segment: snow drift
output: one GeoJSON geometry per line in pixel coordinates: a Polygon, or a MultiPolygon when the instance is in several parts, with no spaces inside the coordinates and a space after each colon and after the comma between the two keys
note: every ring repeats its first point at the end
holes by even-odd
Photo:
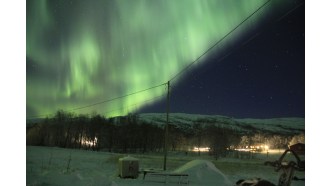
{"type": "Polygon", "coordinates": [[[173,173],[184,173],[189,175],[189,185],[214,185],[231,186],[233,185],[225,175],[218,169],[215,166],[212,162],[205,160],[193,160],[173,171],[173,173]]]}

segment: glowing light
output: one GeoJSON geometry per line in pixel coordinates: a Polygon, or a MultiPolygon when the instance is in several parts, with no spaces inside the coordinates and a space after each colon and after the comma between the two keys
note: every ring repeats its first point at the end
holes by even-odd
{"type": "MultiPolygon", "coordinates": [[[[166,82],[188,64],[194,60],[209,47],[221,38],[264,3],[266,0],[233,1],[223,0],[213,0],[147,1],[141,0],[127,1],[123,0],[105,1],[46,1],[32,0],[27,2],[26,54],[27,58],[27,116],[53,113],[60,108],[65,110],[121,96],[166,82]]],[[[118,110],[118,108],[127,107],[135,103],[165,94],[164,88],[160,87],[146,92],[87,109],[76,111],[80,113],[90,113],[94,111],[100,113],[115,110],[107,115],[123,115],[131,111],[127,109],[118,110]]],[[[218,50],[223,48],[232,43],[242,33],[255,25],[264,12],[257,14],[242,27],[219,46],[218,50]]]]}
{"type": "Polygon", "coordinates": [[[210,148],[208,147],[195,147],[191,150],[194,152],[209,152],[210,148]]]}
{"type": "Polygon", "coordinates": [[[260,152],[263,151],[267,151],[269,150],[269,146],[267,145],[252,145],[250,146],[245,146],[245,149],[244,147],[242,148],[237,148],[234,150],[241,151],[256,151],[260,152]]]}
{"type": "Polygon", "coordinates": [[[240,149],[234,149],[237,151],[241,151],[248,152],[252,149],[242,148],[238,148],[240,149]]]}
{"type": "Polygon", "coordinates": [[[97,137],[94,138],[94,140],[88,140],[87,138],[83,137],[81,143],[83,144],[81,145],[88,146],[95,146],[97,142],[97,137]]]}

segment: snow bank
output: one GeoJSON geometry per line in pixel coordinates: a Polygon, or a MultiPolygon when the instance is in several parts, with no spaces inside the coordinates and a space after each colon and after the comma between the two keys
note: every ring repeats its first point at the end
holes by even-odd
{"type": "Polygon", "coordinates": [[[173,171],[173,173],[182,173],[189,174],[189,185],[215,185],[230,186],[234,185],[234,184],[230,182],[228,178],[218,169],[215,166],[212,162],[205,160],[193,160],[173,171]]]}

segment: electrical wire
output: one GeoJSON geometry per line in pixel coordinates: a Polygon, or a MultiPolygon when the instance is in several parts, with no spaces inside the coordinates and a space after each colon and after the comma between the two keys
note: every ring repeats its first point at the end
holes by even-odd
{"type": "Polygon", "coordinates": [[[139,105],[143,105],[143,104],[154,100],[164,96],[165,95],[160,95],[162,96],[158,96],[144,101],[133,104],[125,107],[121,107],[117,109],[112,110],[102,113],[102,115],[116,111],[121,110],[126,108],[126,109],[131,107],[139,105]]]}
{"type": "Polygon", "coordinates": [[[263,4],[251,14],[247,17],[235,27],[224,36],[220,39],[214,44],[203,53],[196,59],[188,65],[178,73],[169,80],[170,81],[174,80],[176,78],[182,74],[183,72],[187,70],[195,63],[201,58],[205,55],[221,42],[226,38],[233,32],[238,28],[246,21],[250,18],[265,6],[272,0],[269,0],[263,4]]]}
{"type": "MultiPolygon", "coordinates": [[[[166,85],[168,83],[164,83],[151,87],[135,92],[121,96],[102,101],[87,105],[71,109],[66,110],[67,112],[71,112],[74,111],[91,107],[101,104],[114,101],[120,99],[137,94],[162,86],[166,85]]],[[[27,119],[31,119],[43,117],[51,115],[52,114],[44,114],[42,115],[32,116],[27,119]]]]}
{"type": "MultiPolygon", "coordinates": [[[[238,28],[246,21],[250,18],[256,13],[269,3],[272,0],[269,0],[263,4],[257,9],[242,21],[235,27],[224,36],[220,39],[203,53],[195,60],[188,65],[178,73],[169,80],[169,82],[172,81],[179,76],[185,71],[187,70],[195,63],[201,58],[205,55],[221,42],[233,32],[238,28]]],[[[83,106],[74,108],[73,109],[65,110],[69,112],[83,109],[95,106],[101,104],[114,101],[120,99],[130,96],[146,91],[162,86],[167,84],[168,83],[163,83],[152,87],[128,94],[114,98],[98,102],[83,106]]],[[[51,115],[49,114],[43,114],[45,115],[32,116],[27,119],[32,119],[47,116],[51,115]]],[[[226,58],[231,52],[225,56],[226,58]]]]}

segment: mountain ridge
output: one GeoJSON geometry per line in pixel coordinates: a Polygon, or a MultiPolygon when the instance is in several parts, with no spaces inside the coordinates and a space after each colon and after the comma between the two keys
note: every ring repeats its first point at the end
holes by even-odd
{"type": "MultiPolygon", "coordinates": [[[[169,124],[179,129],[186,130],[194,130],[197,124],[203,127],[214,125],[218,127],[230,129],[238,131],[246,134],[258,132],[276,134],[293,135],[303,133],[305,132],[305,118],[295,117],[285,117],[264,119],[250,118],[237,118],[220,115],[206,115],[198,114],[176,113],[169,113],[169,124]]],[[[163,128],[166,123],[166,113],[142,113],[136,115],[139,123],[148,123],[163,128]]],[[[122,120],[123,116],[114,117],[114,123],[120,125],[122,120]]],[[[27,120],[27,124],[32,123],[37,123],[44,119],[42,118],[37,118],[39,119],[27,120]]]]}
{"type": "MultiPolygon", "coordinates": [[[[244,133],[248,132],[263,132],[283,134],[297,134],[305,132],[305,118],[293,117],[274,118],[264,119],[260,119],[248,118],[238,119],[231,117],[220,115],[203,115],[197,114],[175,113],[171,113],[169,116],[169,124],[174,125],[179,128],[188,130],[192,129],[193,125],[199,124],[203,126],[210,124],[217,125],[215,126],[241,131],[244,133]]],[[[157,126],[162,127],[166,122],[166,113],[144,113],[139,115],[139,121],[142,121],[157,125],[157,126]]]]}

